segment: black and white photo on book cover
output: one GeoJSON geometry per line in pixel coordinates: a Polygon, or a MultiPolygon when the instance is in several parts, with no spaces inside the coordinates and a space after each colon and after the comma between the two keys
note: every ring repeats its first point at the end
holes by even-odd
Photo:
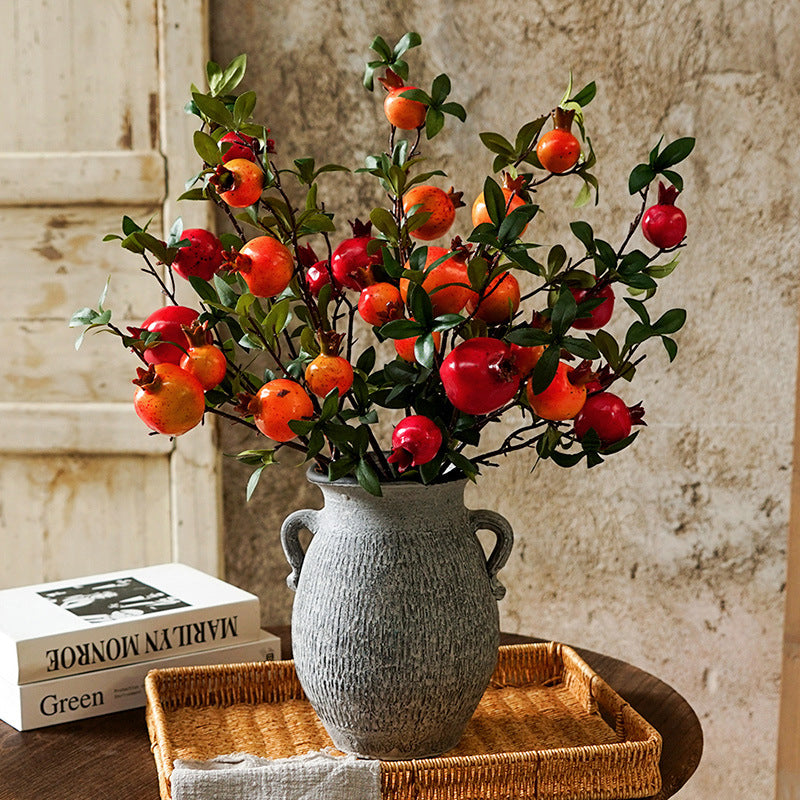
{"type": "Polygon", "coordinates": [[[63,609],[82,618],[87,622],[96,624],[136,617],[158,612],[188,607],[188,603],[131,577],[117,577],[98,582],[82,584],[38,592],[39,595],[63,609]]]}

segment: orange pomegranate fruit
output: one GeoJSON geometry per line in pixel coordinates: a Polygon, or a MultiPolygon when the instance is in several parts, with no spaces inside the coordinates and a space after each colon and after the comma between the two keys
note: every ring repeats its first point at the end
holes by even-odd
{"type": "Polygon", "coordinates": [[[297,437],[288,425],[290,421],[312,418],[314,412],[312,401],[305,389],[296,382],[290,379],[278,378],[264,384],[250,401],[247,410],[253,414],[255,425],[264,435],[278,442],[285,442],[297,437]]]}
{"type": "Polygon", "coordinates": [[[562,174],[570,170],[577,164],[581,150],[580,141],[571,133],[571,127],[574,116],[574,111],[557,107],[554,113],[554,128],[542,136],[537,145],[536,151],[539,161],[545,169],[554,174],[562,174]]]}
{"type": "Polygon", "coordinates": [[[294,260],[288,248],[278,240],[270,236],[261,236],[250,240],[237,252],[229,255],[228,270],[240,273],[244,279],[251,293],[258,297],[273,297],[287,288],[294,274],[294,260]]]}
{"type": "Polygon", "coordinates": [[[430,215],[424,223],[410,232],[411,237],[426,241],[437,239],[446,234],[454,222],[456,209],[464,205],[461,200],[462,192],[455,192],[452,186],[448,192],[431,185],[416,185],[407,191],[403,197],[403,206],[406,216],[415,213],[426,213],[430,215]]]}
{"type": "Polygon", "coordinates": [[[510,321],[520,306],[520,288],[517,279],[510,273],[506,272],[496,276],[490,283],[479,303],[477,294],[470,298],[466,305],[466,310],[477,318],[482,320],[491,325],[510,321]]]}
{"type": "Polygon", "coordinates": [[[199,424],[202,419],[205,407],[203,388],[196,378],[175,364],[166,362],[151,365],[148,369],[137,368],[137,377],[132,382],[138,387],[134,396],[134,407],[137,414],[150,429],[159,433],[171,436],[182,435],[199,424]]]}

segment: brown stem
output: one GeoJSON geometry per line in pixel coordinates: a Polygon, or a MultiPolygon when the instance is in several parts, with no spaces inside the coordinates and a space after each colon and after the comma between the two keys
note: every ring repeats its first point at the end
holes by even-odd
{"type": "Polygon", "coordinates": [[[278,170],[271,161],[270,166],[274,175],[274,185],[287,206],[291,230],[289,231],[295,256],[296,266],[295,272],[301,292],[304,305],[308,308],[314,329],[320,329],[324,328],[322,317],[314,297],[309,288],[299,255],[299,245],[296,218],[291,200],[283,188],[280,180],[278,170]]]}
{"type": "Polygon", "coordinates": [[[173,305],[178,305],[178,302],[173,291],[169,289],[150,261],[145,252],[141,254],[147,264],[147,268],[143,268],[142,271],[153,276],[156,279],[165,295],[167,296],[173,305]]]}
{"type": "Polygon", "coordinates": [[[519,428],[507,436],[500,447],[492,451],[489,451],[469,460],[476,464],[484,463],[489,466],[489,460],[494,457],[530,447],[536,441],[537,437],[532,437],[512,445],[513,440],[520,438],[522,433],[533,430],[545,424],[543,420],[519,428]]]}
{"type": "Polygon", "coordinates": [[[647,197],[649,190],[649,185],[639,192],[642,199],[642,204],[639,212],[631,224],[627,235],[617,252],[618,258],[622,254],[636,231],[647,208],[647,197]]]}
{"type": "Polygon", "coordinates": [[[247,241],[247,237],[235,217],[230,206],[222,200],[216,192],[211,195],[215,204],[223,210],[244,245],[247,241]]]}

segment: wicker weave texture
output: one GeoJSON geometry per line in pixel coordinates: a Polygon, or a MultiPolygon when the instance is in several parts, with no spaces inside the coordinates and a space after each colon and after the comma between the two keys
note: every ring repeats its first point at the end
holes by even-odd
{"type": "MultiPolygon", "coordinates": [[[[393,800],[504,800],[512,797],[538,800],[578,800],[647,797],[660,791],[659,763],[661,736],[611,689],[572,649],[557,643],[501,646],[497,670],[459,745],[442,757],[409,761],[382,762],[382,797],[393,800]]],[[[170,800],[169,777],[176,758],[207,760],[230,752],[247,752],[266,758],[284,758],[333,746],[328,735],[303,694],[291,661],[256,664],[153,670],[146,679],[148,725],[160,781],[162,800],[170,800]]]]}

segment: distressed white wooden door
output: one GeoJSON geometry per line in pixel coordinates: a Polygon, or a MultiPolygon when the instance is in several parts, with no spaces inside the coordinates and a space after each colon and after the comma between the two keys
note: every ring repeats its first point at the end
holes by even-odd
{"type": "MultiPolygon", "coordinates": [[[[170,224],[179,211],[167,199],[177,197],[197,161],[191,154],[192,121],[181,111],[192,81],[201,82],[207,53],[207,4],[183,0],[0,0],[4,34],[0,55],[2,118],[0,129],[0,331],[2,375],[0,382],[0,588],[178,559],[217,575],[221,564],[218,456],[210,423],[173,442],[163,436],[149,436],[131,407],[136,362],[111,335],[89,336],[78,353],[73,346],[78,332],[67,327],[69,315],[81,306],[94,305],[109,276],[108,303],[118,327],[138,324],[162,302],[154,281],[141,273],[137,257],[102,239],[105,233],[119,231],[123,213],[141,222],[154,217],[151,229],[170,224]]],[[[203,223],[202,210],[180,209],[187,227],[203,223]]]]}

